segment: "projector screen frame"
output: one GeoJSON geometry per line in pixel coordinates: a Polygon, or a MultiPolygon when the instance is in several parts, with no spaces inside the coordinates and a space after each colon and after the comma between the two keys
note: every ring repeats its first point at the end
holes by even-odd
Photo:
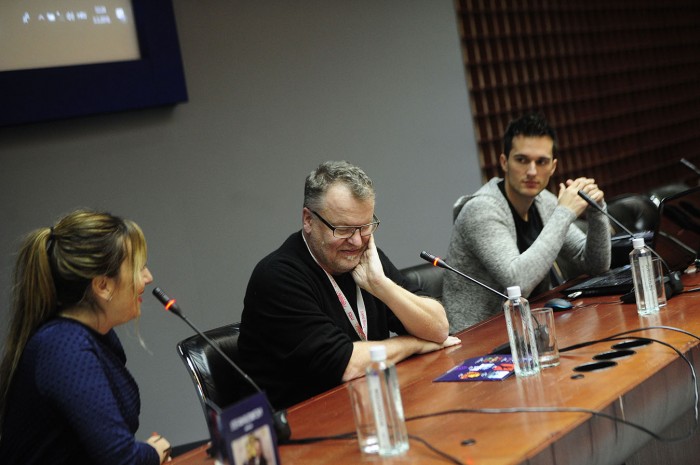
{"type": "Polygon", "coordinates": [[[188,99],[183,66],[173,8],[172,0],[132,0],[132,7],[141,57],[137,60],[8,71],[0,72],[0,126],[6,126],[168,105],[184,102],[188,99]]]}

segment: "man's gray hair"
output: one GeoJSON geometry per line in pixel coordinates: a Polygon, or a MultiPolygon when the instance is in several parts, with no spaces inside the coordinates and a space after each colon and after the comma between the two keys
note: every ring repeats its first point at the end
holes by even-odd
{"type": "Polygon", "coordinates": [[[342,183],[349,188],[355,198],[360,200],[373,199],[375,195],[373,184],[371,180],[363,170],[345,161],[329,161],[321,163],[315,170],[310,173],[306,179],[304,193],[304,206],[312,210],[317,210],[321,209],[325,194],[330,187],[337,182],[342,183]]]}

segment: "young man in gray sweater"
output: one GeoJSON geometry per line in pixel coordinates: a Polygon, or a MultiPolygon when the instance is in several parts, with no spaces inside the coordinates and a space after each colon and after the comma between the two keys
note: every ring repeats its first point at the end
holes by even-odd
{"type": "MultiPolygon", "coordinates": [[[[545,189],[557,166],[557,140],[555,132],[540,114],[528,114],[511,122],[504,137],[504,150],[499,159],[505,178],[493,178],[467,199],[455,222],[447,254],[451,266],[501,292],[510,286],[520,286],[524,296],[536,295],[580,274],[598,274],[610,268],[611,251],[609,223],[607,217],[589,206],[577,193],[580,189],[605,209],[604,195],[593,179],[582,177],[560,184],[557,196],[545,189]],[[588,231],[586,235],[573,223],[587,208],[588,231]]],[[[452,273],[445,273],[443,298],[452,334],[502,311],[501,297],[452,273]]]]}

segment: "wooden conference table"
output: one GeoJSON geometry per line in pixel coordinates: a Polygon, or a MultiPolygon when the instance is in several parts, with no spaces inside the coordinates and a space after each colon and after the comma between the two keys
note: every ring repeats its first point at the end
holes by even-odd
{"type": "MultiPolygon", "coordinates": [[[[634,348],[635,354],[616,360],[616,366],[593,372],[577,373],[574,368],[593,361],[594,355],[610,350],[615,340],[562,353],[559,367],[544,369],[540,375],[527,378],[511,377],[503,381],[433,383],[434,379],[468,358],[489,353],[496,346],[508,340],[503,316],[498,316],[459,333],[462,345],[408,359],[397,366],[406,418],[456,409],[531,407],[577,407],[606,413],[643,426],[661,435],[682,436],[693,427],[693,383],[688,365],[672,349],[656,343],[634,348]]],[[[697,434],[682,442],[670,443],[657,441],[641,431],[608,419],[586,413],[550,413],[458,413],[436,416],[407,422],[408,434],[420,437],[436,448],[455,457],[464,464],[622,464],[697,464],[700,460],[700,438],[697,434]]],[[[624,331],[651,326],[672,326],[700,336],[700,291],[675,295],[657,316],[640,317],[634,304],[621,304],[616,296],[592,297],[574,300],[575,309],[556,313],[556,329],[560,348],[587,341],[601,339],[624,331]]],[[[449,462],[413,438],[406,456],[389,459],[361,455],[356,440],[334,440],[302,445],[281,445],[279,451],[282,464],[346,464],[370,462],[393,464],[445,464],[449,462]]],[[[355,431],[346,386],[341,386],[288,409],[288,415],[293,439],[334,435],[355,431]]],[[[683,333],[660,329],[650,329],[630,335],[659,339],[681,350],[699,368],[698,340],[683,333]]],[[[202,447],[175,459],[172,463],[180,465],[213,465],[202,447]]],[[[686,290],[700,285],[700,273],[683,275],[686,290]]],[[[539,307],[550,295],[531,301],[531,308],[539,307]]]]}

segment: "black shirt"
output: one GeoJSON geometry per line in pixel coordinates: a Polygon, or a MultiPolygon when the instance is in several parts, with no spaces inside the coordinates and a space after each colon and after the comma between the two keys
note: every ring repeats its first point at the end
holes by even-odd
{"type": "MultiPolygon", "coordinates": [[[[534,202],[533,202],[528,211],[528,221],[523,219],[516,210],[506,195],[505,186],[505,181],[499,181],[498,186],[506,199],[510,208],[515,223],[517,239],[517,245],[521,255],[535,242],[543,228],[543,223],[534,202]]],[[[552,287],[552,283],[558,283],[556,275],[551,268],[547,276],[538,284],[530,295],[535,296],[548,290],[552,287]]]]}
{"type": "MultiPolygon", "coordinates": [[[[266,392],[272,404],[277,408],[285,408],[341,384],[343,375],[353,351],[353,342],[360,340],[343,309],[335,292],[324,271],[312,258],[301,236],[301,231],[291,235],[281,247],[260,261],[253,272],[247,288],[238,343],[242,367],[266,392]]],[[[403,325],[385,304],[367,292],[362,291],[366,308],[369,340],[382,340],[390,337],[390,331],[406,335],[403,325]]],[[[345,273],[334,277],[357,315],[356,288],[351,273],[345,273]]],[[[420,289],[409,289],[403,276],[382,252],[378,250],[386,277],[420,295],[420,289]]]]}

